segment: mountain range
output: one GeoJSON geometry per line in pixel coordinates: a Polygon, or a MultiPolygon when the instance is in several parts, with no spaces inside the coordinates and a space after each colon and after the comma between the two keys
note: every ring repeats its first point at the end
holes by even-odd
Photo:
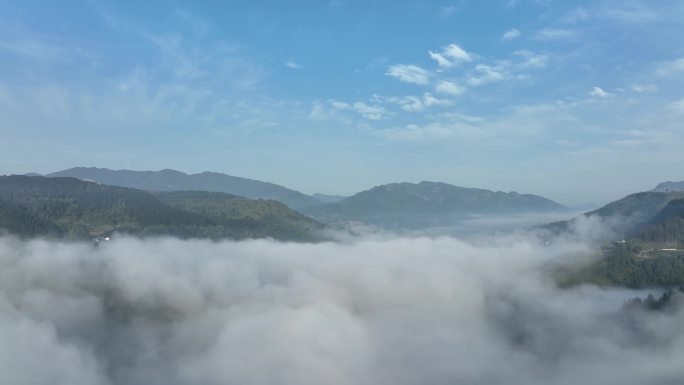
{"type": "Polygon", "coordinates": [[[139,189],[149,191],[198,191],[221,192],[253,199],[270,199],[279,201],[295,209],[308,206],[322,204],[319,200],[297,191],[272,183],[233,176],[215,172],[205,172],[194,174],[187,174],[179,171],[168,169],[153,171],[110,170],[105,168],[85,167],[76,167],[45,175],[49,177],[70,177],[97,182],[101,184],[139,189]]]}
{"type": "MultiPolygon", "coordinates": [[[[669,192],[647,191],[632,194],[610,203],[598,209],[584,213],[581,217],[590,218],[601,218],[614,236],[621,239],[635,237],[649,225],[657,225],[656,217],[663,221],[668,216],[660,212],[668,213],[670,209],[666,209],[671,202],[684,198],[684,192],[669,192]]],[[[569,220],[552,223],[542,227],[557,232],[566,231],[579,218],[574,218],[569,220]]]]}
{"type": "Polygon", "coordinates": [[[254,200],[224,193],[194,192],[151,192],[128,188],[105,185],[67,177],[57,177],[23,176],[15,175],[0,177],[0,228],[16,235],[30,237],[34,236],[63,237],[73,239],[90,239],[108,236],[114,233],[124,233],[143,236],[150,235],[169,235],[184,238],[237,239],[270,237],[281,240],[308,241],[319,239],[317,232],[324,226],[274,200],[254,200]]]}
{"type": "MultiPolygon", "coordinates": [[[[395,229],[418,229],[455,225],[474,216],[569,212],[567,208],[549,199],[535,195],[461,187],[439,182],[393,183],[377,186],[348,197],[318,194],[313,197],[275,184],[210,172],[187,174],[175,170],[145,171],[114,170],[78,167],[42,176],[0,176],[0,229],[25,236],[46,235],[63,236],[82,239],[120,231],[139,235],[162,234],[185,237],[230,238],[234,239],[268,237],[285,240],[310,240],[326,224],[360,222],[395,229]],[[288,202],[299,210],[295,211],[286,206],[288,202]]],[[[651,239],[676,238],[684,219],[684,191],[674,191],[678,182],[664,182],[652,191],[632,194],[582,215],[608,219],[619,238],[639,237],[651,239]]],[[[543,227],[556,231],[566,230],[574,219],[550,224],[543,227]]]]}
{"type": "Polygon", "coordinates": [[[549,199],[534,195],[460,187],[444,183],[423,181],[419,183],[395,183],[378,186],[333,203],[303,208],[302,212],[311,217],[326,223],[356,221],[394,228],[417,228],[439,226],[449,226],[475,214],[506,214],[552,212],[567,211],[567,208],[549,199]]]}
{"type": "Polygon", "coordinates": [[[540,196],[462,187],[439,182],[403,183],[393,183],[374,187],[349,197],[321,194],[310,196],[288,188],[271,183],[236,177],[214,172],[204,172],[196,174],[186,174],[175,170],[147,171],[113,170],[90,167],[78,167],[46,175],[50,177],[73,177],[103,184],[140,189],[153,192],[170,191],[197,191],[222,192],[249,198],[270,199],[277,200],[323,223],[336,224],[347,222],[361,222],[393,228],[416,228],[451,225],[473,214],[500,214],[557,212],[567,210],[564,206],[540,196]]]}

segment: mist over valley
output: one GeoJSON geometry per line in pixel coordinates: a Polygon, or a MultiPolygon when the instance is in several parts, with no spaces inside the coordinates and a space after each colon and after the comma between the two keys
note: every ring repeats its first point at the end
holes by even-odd
{"type": "Polygon", "coordinates": [[[684,383],[684,50],[684,2],[679,0],[492,0],[374,1],[360,0],[223,2],[103,0],[30,1],[0,0],[0,385],[577,385],[680,385],[684,383]]]}

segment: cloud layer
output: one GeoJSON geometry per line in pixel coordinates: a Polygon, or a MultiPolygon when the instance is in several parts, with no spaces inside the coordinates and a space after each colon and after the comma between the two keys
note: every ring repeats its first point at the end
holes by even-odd
{"type": "Polygon", "coordinates": [[[453,238],[391,238],[362,239],[347,243],[283,244],[270,241],[224,242],[119,239],[98,248],[41,241],[23,242],[7,238],[0,240],[0,367],[5,382],[16,384],[255,384],[489,384],[493,383],[562,384],[614,384],[673,383],[684,375],[680,360],[684,356],[683,315],[623,314],[619,306],[631,293],[587,288],[559,291],[545,277],[543,266],[586,250],[580,243],[558,241],[546,246],[527,236],[510,235],[466,241],[453,238]]]}

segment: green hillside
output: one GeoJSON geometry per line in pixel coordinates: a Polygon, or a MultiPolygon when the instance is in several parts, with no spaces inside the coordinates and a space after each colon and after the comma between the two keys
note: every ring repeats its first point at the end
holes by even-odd
{"type": "Polygon", "coordinates": [[[358,221],[392,227],[406,227],[411,228],[450,225],[471,214],[499,214],[564,211],[565,207],[548,199],[538,196],[513,192],[496,192],[483,189],[459,187],[444,183],[426,181],[418,183],[395,183],[375,187],[344,199],[337,203],[332,203],[303,209],[304,213],[322,221],[331,223],[343,221],[358,221]]]}
{"type": "Polygon", "coordinates": [[[229,228],[242,229],[245,233],[241,237],[275,237],[279,239],[286,239],[305,240],[310,239],[312,234],[323,228],[323,225],[289,208],[283,203],[273,200],[254,200],[218,192],[188,191],[181,191],[177,192],[162,192],[153,194],[163,202],[173,207],[198,214],[210,219],[214,223],[229,228]]]}
{"type": "Polygon", "coordinates": [[[639,238],[645,241],[658,242],[680,243],[684,242],[684,199],[676,199],[670,201],[661,211],[647,222],[642,228],[639,234],[639,238]]]}
{"type": "Polygon", "coordinates": [[[118,232],[144,236],[149,235],[166,235],[217,239],[226,238],[240,239],[247,238],[270,237],[285,240],[316,240],[313,231],[321,227],[314,221],[306,218],[277,202],[245,199],[223,194],[217,196],[205,193],[158,194],[127,188],[102,185],[73,178],[53,178],[22,176],[0,177],[0,228],[8,232],[23,236],[61,236],[74,239],[89,239],[118,232]],[[219,211],[218,207],[232,207],[219,211]]]}
{"type": "MultiPolygon", "coordinates": [[[[666,286],[670,287],[684,285],[684,199],[673,199],[647,221],[640,224],[638,233],[632,238],[625,241],[614,242],[603,247],[599,256],[594,262],[575,270],[563,272],[560,277],[560,282],[564,285],[570,285],[589,282],[601,285],[622,286],[637,288],[660,286],[666,286]]],[[[653,202],[659,200],[651,200],[649,205],[653,208],[653,202]]]]}
{"type": "MultiPolygon", "coordinates": [[[[646,224],[668,205],[669,202],[674,200],[684,198],[684,192],[660,192],[651,191],[632,194],[618,200],[610,203],[598,209],[582,214],[583,217],[598,217],[606,220],[606,225],[611,227],[616,239],[623,239],[636,236],[646,224]]],[[[551,223],[541,227],[557,233],[567,231],[578,218],[574,218],[570,220],[551,223]]]]}

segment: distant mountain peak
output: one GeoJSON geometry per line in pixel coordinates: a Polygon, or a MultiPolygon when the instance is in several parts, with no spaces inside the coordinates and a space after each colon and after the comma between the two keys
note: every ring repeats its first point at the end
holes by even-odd
{"type": "Polygon", "coordinates": [[[680,181],[676,182],[674,181],[667,181],[665,182],[660,183],[651,191],[662,192],[684,192],[684,181],[680,181]]]}
{"type": "Polygon", "coordinates": [[[188,191],[192,190],[201,191],[222,192],[254,199],[270,199],[277,200],[295,209],[303,207],[321,204],[317,199],[294,190],[268,182],[233,176],[221,173],[208,171],[194,174],[187,174],[176,170],[166,169],[154,171],[111,170],[106,168],[88,167],[76,167],[46,175],[50,177],[72,177],[84,180],[92,180],[101,184],[133,188],[150,191],[188,191]]]}
{"type": "Polygon", "coordinates": [[[478,214],[501,214],[555,212],[568,210],[563,206],[544,197],[528,194],[496,192],[483,189],[461,187],[442,182],[422,181],[418,183],[403,182],[380,185],[353,195],[338,202],[316,207],[305,208],[304,212],[319,220],[331,222],[342,221],[359,221],[393,227],[413,227],[448,226],[469,215],[478,214]]]}

